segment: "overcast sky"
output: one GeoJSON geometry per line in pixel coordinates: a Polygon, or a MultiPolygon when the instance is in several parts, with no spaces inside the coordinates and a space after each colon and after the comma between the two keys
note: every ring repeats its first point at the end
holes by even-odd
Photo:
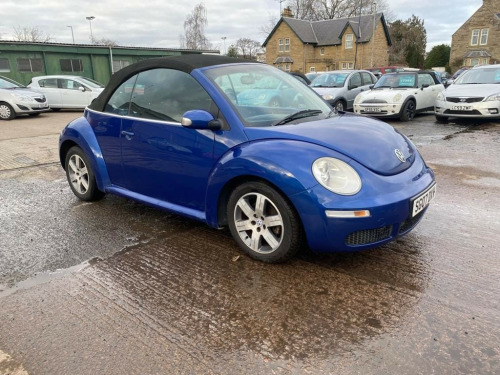
{"type": "MultiPolygon", "coordinates": [[[[72,43],[71,26],[76,44],[87,44],[90,40],[90,25],[86,18],[93,15],[92,30],[95,39],[107,38],[123,46],[138,46],[164,48],[176,48],[180,47],[179,36],[184,33],[183,24],[186,17],[201,0],[171,1],[167,0],[22,0],[1,0],[0,11],[0,40],[12,40],[14,27],[36,27],[53,37],[55,42],[64,43],[72,43]]],[[[208,24],[206,28],[206,35],[214,49],[226,49],[239,38],[248,38],[263,42],[266,36],[261,32],[262,25],[268,23],[271,17],[278,17],[280,12],[280,4],[278,0],[203,0],[207,10],[208,24]],[[224,43],[221,37],[226,37],[224,43]]],[[[429,50],[435,45],[444,43],[451,44],[451,35],[482,5],[482,0],[386,0],[395,19],[407,19],[413,14],[425,20],[429,50]]]]}

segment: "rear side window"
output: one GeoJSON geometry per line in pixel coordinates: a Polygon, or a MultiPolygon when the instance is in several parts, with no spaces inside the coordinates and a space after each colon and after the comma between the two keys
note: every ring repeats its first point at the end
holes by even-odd
{"type": "Polygon", "coordinates": [[[137,77],[137,74],[120,85],[116,91],[112,95],[105,107],[104,112],[112,113],[122,115],[127,115],[130,105],[132,94],[137,77]]]}
{"type": "Polygon", "coordinates": [[[57,79],[53,78],[49,78],[51,79],[45,79],[41,80],[40,79],[38,83],[40,87],[51,88],[58,88],[57,79]]]}
{"type": "Polygon", "coordinates": [[[368,73],[364,72],[360,73],[362,74],[363,81],[363,85],[370,85],[376,82],[375,81],[374,77],[368,73]]]}

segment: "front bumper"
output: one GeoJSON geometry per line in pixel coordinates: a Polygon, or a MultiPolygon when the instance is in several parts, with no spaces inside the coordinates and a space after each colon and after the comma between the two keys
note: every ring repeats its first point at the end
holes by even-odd
{"type": "Polygon", "coordinates": [[[26,102],[22,101],[24,102],[15,102],[14,109],[17,115],[18,114],[23,114],[38,113],[48,111],[50,108],[48,102],[49,101],[41,102],[26,102]]]}
{"type": "Polygon", "coordinates": [[[500,101],[485,101],[473,103],[456,103],[443,100],[435,100],[435,113],[437,116],[450,117],[473,118],[500,118],[500,101]]]}
{"type": "Polygon", "coordinates": [[[415,227],[425,214],[427,207],[413,218],[411,212],[411,203],[413,199],[423,193],[435,182],[433,171],[427,167],[421,158],[417,157],[412,166],[404,172],[393,176],[380,176],[371,172],[361,173],[363,184],[362,191],[354,196],[339,196],[328,191],[320,185],[291,198],[301,218],[306,234],[308,244],[311,250],[319,252],[350,252],[370,249],[391,241],[408,233],[415,227]],[[360,210],[370,210],[370,217],[351,217],[343,218],[326,216],[329,210],[341,211],[360,210]]]}
{"type": "Polygon", "coordinates": [[[354,112],[357,114],[366,115],[376,117],[396,117],[400,114],[403,103],[354,103],[354,112]]]}

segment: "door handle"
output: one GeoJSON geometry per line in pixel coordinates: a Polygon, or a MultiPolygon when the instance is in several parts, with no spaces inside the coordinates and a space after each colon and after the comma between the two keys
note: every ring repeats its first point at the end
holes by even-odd
{"type": "Polygon", "coordinates": [[[129,140],[134,136],[134,133],[133,132],[125,131],[121,131],[121,135],[125,136],[126,139],[129,140]]]}

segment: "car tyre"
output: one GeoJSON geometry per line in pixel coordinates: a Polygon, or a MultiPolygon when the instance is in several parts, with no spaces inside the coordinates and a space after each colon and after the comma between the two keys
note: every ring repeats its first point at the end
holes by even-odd
{"type": "Polygon", "coordinates": [[[436,119],[437,122],[440,123],[448,123],[448,119],[449,120],[447,116],[443,116],[435,115],[436,119]]]}
{"type": "Polygon", "coordinates": [[[341,111],[345,111],[346,109],[346,103],[342,100],[338,100],[334,103],[334,107],[337,112],[341,111]]]}
{"type": "Polygon", "coordinates": [[[240,247],[252,258],[269,263],[279,263],[284,262],[292,258],[302,246],[303,240],[303,232],[300,220],[293,206],[279,193],[267,184],[260,182],[249,182],[235,188],[229,198],[226,214],[230,231],[233,237],[240,247]]]}
{"type": "Polygon", "coordinates": [[[416,111],[416,106],[415,101],[411,100],[408,100],[403,107],[403,108],[400,115],[400,120],[405,122],[410,121],[414,118],[416,111]]]}
{"type": "Polygon", "coordinates": [[[0,119],[3,120],[10,120],[15,118],[16,116],[16,114],[12,107],[7,103],[4,102],[0,103],[0,119]]]}
{"type": "Polygon", "coordinates": [[[89,159],[80,147],[74,145],[68,152],[65,159],[65,169],[68,182],[73,193],[80,199],[86,201],[93,201],[101,199],[105,194],[98,189],[93,170],[89,159]]]}

